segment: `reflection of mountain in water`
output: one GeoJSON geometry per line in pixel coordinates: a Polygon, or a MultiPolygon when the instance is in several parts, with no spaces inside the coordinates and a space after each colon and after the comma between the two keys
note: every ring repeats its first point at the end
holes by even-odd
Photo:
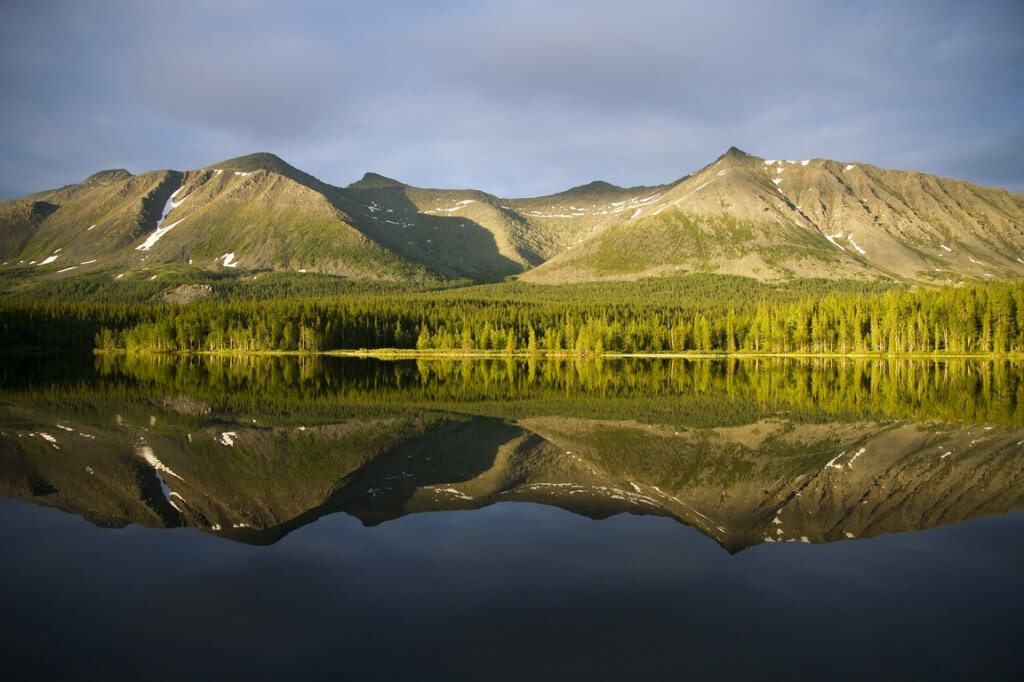
{"type": "MultiPolygon", "coordinates": [[[[369,525],[417,512],[478,508],[502,501],[542,502],[599,519],[623,512],[669,516],[706,533],[731,552],[765,541],[794,540],[821,542],[925,528],[1024,508],[1024,429],[1015,424],[968,426],[937,420],[889,419],[882,415],[787,412],[776,402],[743,418],[721,404],[722,425],[695,424],[693,419],[671,419],[672,404],[687,400],[685,393],[646,403],[655,418],[640,420],[634,415],[563,416],[572,409],[547,395],[509,407],[516,420],[433,404],[420,406],[347,406],[349,414],[328,419],[328,407],[295,407],[285,418],[279,406],[267,414],[227,408],[181,394],[144,401],[78,388],[80,397],[59,408],[46,407],[48,392],[20,393],[17,402],[0,408],[0,493],[73,512],[99,525],[193,526],[242,542],[267,544],[326,513],[347,512],[369,525]]],[[[712,381],[705,391],[737,394],[738,404],[751,405],[733,372],[720,386],[712,381]]],[[[798,384],[814,381],[811,373],[791,379],[798,384]]]]}

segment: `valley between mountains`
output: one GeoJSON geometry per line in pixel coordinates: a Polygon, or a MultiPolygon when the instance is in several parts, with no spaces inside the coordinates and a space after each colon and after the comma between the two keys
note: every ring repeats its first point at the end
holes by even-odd
{"type": "Polygon", "coordinates": [[[124,170],[102,171],[77,184],[0,203],[0,273],[57,279],[107,271],[111,277],[157,276],[163,267],[189,267],[225,271],[317,273],[384,282],[460,281],[493,282],[516,276],[527,282],[553,284],[693,273],[740,275],[766,281],[806,278],[877,280],[935,284],[1016,279],[1024,275],[1024,195],[925,174],[822,159],[790,160],[762,159],[732,148],[709,165],[678,180],[660,186],[623,188],[598,181],[544,197],[507,199],[470,189],[424,189],[370,173],[344,188],[328,184],[267,153],[254,154],[187,171],[162,170],[133,175],[124,170]]]}

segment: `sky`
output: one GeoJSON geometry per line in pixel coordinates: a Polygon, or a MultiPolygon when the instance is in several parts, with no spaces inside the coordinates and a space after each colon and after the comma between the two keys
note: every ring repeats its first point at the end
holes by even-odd
{"type": "Polygon", "coordinates": [[[475,0],[179,0],[159,3],[134,0],[0,0],[0,200],[77,182],[102,169],[191,169],[264,150],[331,184],[345,186],[371,171],[420,187],[475,188],[508,198],[549,194],[600,179],[624,186],[665,184],[706,166],[732,146],[765,158],[822,158],[921,171],[1024,192],[1024,1],[894,0],[840,3],[809,0],[628,0],[475,0]]]}

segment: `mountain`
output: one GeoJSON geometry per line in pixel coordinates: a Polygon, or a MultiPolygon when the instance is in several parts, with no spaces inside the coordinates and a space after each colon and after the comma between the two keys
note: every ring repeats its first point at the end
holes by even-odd
{"type": "Polygon", "coordinates": [[[6,271],[67,277],[90,271],[109,271],[112,276],[176,263],[196,267],[320,272],[353,278],[402,281],[438,277],[493,281],[517,275],[528,281],[545,283],[641,277],[694,272],[736,274],[767,280],[801,277],[905,279],[924,283],[1024,277],[1024,195],[910,171],[887,170],[864,164],[813,159],[798,161],[765,160],[732,148],[705,168],[663,186],[624,188],[598,181],[544,197],[504,199],[480,191],[418,188],[372,173],[345,187],[331,186],[267,153],[252,154],[189,171],[162,170],[133,175],[124,170],[102,171],[77,184],[0,203],[0,258],[6,271]]]}
{"type": "Polygon", "coordinates": [[[123,271],[179,262],[202,267],[316,271],[359,278],[402,279],[422,277],[426,269],[378,244],[354,226],[351,218],[332,201],[331,188],[270,154],[254,154],[193,171],[154,171],[134,177],[124,171],[107,171],[93,176],[82,183],[0,205],[0,226],[5,258],[30,266],[50,265],[60,273],[102,268],[123,271]]]}
{"type": "Polygon", "coordinates": [[[0,494],[70,511],[100,525],[192,526],[232,540],[266,544],[328,513],[345,512],[371,526],[415,512],[476,509],[511,500],[547,504],[594,518],[629,513],[669,517],[706,533],[729,551],[772,540],[832,541],[933,527],[1024,508],[1024,404],[1011,398],[1019,393],[1019,367],[1008,361],[859,359],[855,360],[615,360],[597,363],[521,360],[466,362],[445,359],[398,362],[293,356],[126,356],[13,359],[0,368],[0,494]]]}
{"type": "Polygon", "coordinates": [[[327,514],[345,512],[371,526],[414,513],[483,508],[499,502],[526,502],[556,506],[597,520],[622,513],[663,516],[696,528],[732,553],[768,541],[827,542],[923,529],[1011,511],[1023,507],[1021,428],[965,427],[939,423],[861,421],[799,424],[776,418],[733,427],[687,428],[613,420],[535,417],[512,423],[498,418],[410,410],[306,427],[238,424],[181,429],[165,413],[139,424],[79,416],[55,418],[48,413],[7,408],[4,429],[0,436],[0,494],[75,513],[100,526],[196,527],[229,540],[266,545],[327,514]]]}
{"type": "MultiPolygon", "coordinates": [[[[733,148],[707,167],[675,183],[647,190],[619,207],[630,210],[627,217],[579,241],[525,276],[532,281],[555,282],[583,279],[626,278],[678,272],[709,272],[746,275],[768,280],[799,276],[842,278],[888,277],[924,281],[1020,277],[1024,270],[1024,195],[921,174],[818,159],[797,161],[763,160],[733,148]]],[[[604,216],[618,204],[610,201],[591,208],[586,215],[604,216]]]]}

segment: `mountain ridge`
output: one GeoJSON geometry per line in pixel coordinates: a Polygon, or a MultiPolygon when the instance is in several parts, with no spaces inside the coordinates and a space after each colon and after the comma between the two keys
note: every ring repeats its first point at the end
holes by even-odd
{"type": "Polygon", "coordinates": [[[763,159],[732,147],[707,166],[664,185],[624,188],[599,180],[541,197],[506,199],[477,190],[418,188],[372,172],[344,187],[331,185],[264,151],[185,171],[161,170],[134,175],[123,169],[101,170],[77,184],[0,202],[0,256],[3,269],[32,268],[29,273],[64,277],[99,270],[123,272],[179,264],[202,267],[325,273],[358,279],[413,280],[436,277],[487,282],[515,276],[537,283],[623,279],[698,272],[741,275],[769,281],[809,276],[939,283],[1024,277],[1024,195],[912,171],[894,171],[852,161],[763,159]]]}

